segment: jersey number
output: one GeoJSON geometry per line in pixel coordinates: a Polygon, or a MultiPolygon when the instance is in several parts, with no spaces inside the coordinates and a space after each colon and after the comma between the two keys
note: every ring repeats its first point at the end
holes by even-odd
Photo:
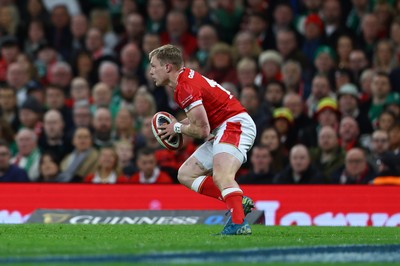
{"type": "Polygon", "coordinates": [[[227,90],[218,83],[216,81],[209,79],[206,77],[202,76],[208,83],[211,87],[215,88],[216,87],[220,89],[229,95],[229,98],[232,99],[233,97],[234,96],[230,93],[231,92],[227,90]]]}

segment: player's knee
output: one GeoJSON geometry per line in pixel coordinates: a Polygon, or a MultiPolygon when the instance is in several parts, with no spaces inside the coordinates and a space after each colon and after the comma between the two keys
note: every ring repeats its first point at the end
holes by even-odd
{"type": "Polygon", "coordinates": [[[187,167],[184,166],[186,165],[182,165],[179,169],[177,174],[177,178],[178,180],[181,184],[185,184],[189,178],[188,173],[189,175],[189,172],[187,168],[187,167]]]}

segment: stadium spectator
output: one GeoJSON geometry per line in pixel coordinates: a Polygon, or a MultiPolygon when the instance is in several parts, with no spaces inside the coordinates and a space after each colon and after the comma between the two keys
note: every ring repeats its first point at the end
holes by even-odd
{"type": "Polygon", "coordinates": [[[132,143],[135,143],[136,134],[135,131],[134,124],[134,119],[132,114],[128,109],[124,108],[120,109],[116,116],[115,120],[114,131],[114,135],[115,139],[120,140],[125,140],[132,143]]]}
{"type": "Polygon", "coordinates": [[[30,180],[28,176],[27,175],[26,171],[17,166],[13,164],[10,164],[11,155],[10,151],[8,147],[9,144],[2,141],[0,141],[0,183],[3,182],[30,182],[30,180]]]}
{"type": "Polygon", "coordinates": [[[130,178],[134,173],[138,172],[138,170],[134,162],[135,158],[134,147],[132,143],[128,141],[124,140],[119,140],[114,143],[115,150],[117,154],[118,158],[119,165],[118,166],[120,170],[121,168],[122,173],[126,178],[130,178]]]}
{"type": "Polygon", "coordinates": [[[282,171],[288,162],[288,152],[285,148],[281,143],[279,134],[277,130],[273,127],[267,127],[260,132],[259,139],[259,144],[267,147],[270,153],[272,158],[271,167],[271,171],[276,174],[282,171]]]}
{"type": "Polygon", "coordinates": [[[368,13],[364,15],[363,14],[361,21],[361,33],[356,37],[358,37],[357,42],[362,50],[366,51],[367,57],[369,62],[372,62],[373,54],[373,50],[379,38],[379,28],[378,19],[376,15],[372,13],[368,13]]]}
{"type": "Polygon", "coordinates": [[[360,78],[363,71],[368,68],[369,64],[368,60],[364,51],[359,49],[354,49],[350,52],[349,57],[349,63],[348,67],[353,73],[353,78],[359,85],[360,78]]]}
{"type": "Polygon", "coordinates": [[[153,95],[148,92],[148,91],[140,89],[137,93],[136,93],[133,104],[134,104],[134,117],[136,121],[136,128],[140,129],[141,128],[141,124],[145,117],[149,116],[153,116],[156,112],[157,108],[153,95]]]}
{"type": "Polygon", "coordinates": [[[231,1],[217,1],[216,6],[212,11],[211,15],[216,21],[215,23],[217,27],[219,36],[221,41],[227,43],[232,43],[234,36],[239,30],[244,10],[242,6],[238,5],[231,1]]]}
{"type": "MultiPolygon", "coordinates": [[[[1,51],[0,70],[0,81],[3,82],[7,80],[7,75],[9,66],[13,63],[15,63],[18,55],[19,54],[18,41],[15,37],[11,36],[2,36],[0,53],[1,51]]],[[[11,85],[13,84],[8,84],[11,85]]]]}
{"type": "Polygon", "coordinates": [[[151,0],[147,1],[146,9],[147,13],[146,26],[146,31],[159,34],[165,30],[165,17],[167,12],[167,8],[166,4],[167,3],[162,0],[151,0]]]}
{"type": "Polygon", "coordinates": [[[250,115],[255,122],[255,123],[258,127],[256,128],[260,129],[267,124],[268,124],[271,119],[272,115],[270,111],[268,110],[263,110],[260,99],[259,94],[257,89],[254,85],[250,85],[250,86],[243,87],[240,96],[240,102],[250,115]]]}
{"type": "Polygon", "coordinates": [[[376,126],[378,130],[379,129],[389,132],[389,131],[397,122],[398,118],[394,112],[387,110],[385,110],[381,112],[381,113],[378,117],[376,126]]]}
{"type": "MultiPolygon", "coordinates": [[[[380,157],[378,161],[378,169],[377,173],[379,177],[393,177],[397,179],[397,183],[396,181],[395,184],[399,184],[400,178],[400,167],[398,161],[399,163],[399,156],[394,154],[390,152],[384,152],[380,157]]],[[[374,184],[376,184],[375,181],[378,181],[374,179],[374,184]]],[[[388,184],[390,183],[385,183],[388,184]]]]}
{"type": "Polygon", "coordinates": [[[328,126],[323,126],[319,132],[318,137],[318,147],[312,148],[310,151],[311,156],[311,160],[319,171],[322,173],[327,183],[331,183],[330,179],[333,173],[343,166],[344,162],[345,154],[345,150],[340,147],[336,133],[333,128],[328,126]]]}
{"type": "Polygon", "coordinates": [[[112,96],[113,91],[112,90],[107,84],[103,82],[99,82],[93,87],[92,94],[93,104],[92,102],[91,109],[92,113],[95,114],[98,109],[101,108],[107,108],[110,112],[113,119],[114,119],[118,111],[119,105],[116,101],[113,101],[112,96]]]}
{"type": "Polygon", "coordinates": [[[309,97],[307,98],[306,103],[308,111],[308,116],[312,118],[315,113],[318,105],[321,100],[322,99],[326,97],[335,98],[336,98],[336,96],[334,92],[332,92],[328,77],[326,75],[320,74],[316,74],[312,81],[311,93],[309,97]]]}
{"type": "Polygon", "coordinates": [[[71,98],[70,97],[71,102],[69,107],[74,107],[76,103],[82,103],[91,104],[92,100],[90,92],[90,86],[87,80],[81,77],[75,77],[71,82],[70,94],[71,98]]]}
{"type": "Polygon", "coordinates": [[[274,178],[273,184],[321,184],[325,183],[324,177],[320,173],[316,168],[312,165],[310,156],[309,151],[305,145],[299,144],[294,146],[290,151],[289,160],[290,158],[290,164],[284,168],[284,170],[277,174],[274,178]]]}
{"type": "Polygon", "coordinates": [[[343,85],[339,88],[338,93],[338,103],[340,112],[342,117],[349,116],[353,118],[357,121],[358,126],[360,129],[360,135],[371,134],[373,130],[372,125],[366,113],[360,110],[359,101],[359,93],[357,87],[353,84],[348,83],[348,84],[343,85]]]}
{"type": "MultiPolygon", "coordinates": [[[[339,36],[335,47],[337,56],[338,56],[337,63],[338,68],[350,68],[350,55],[351,53],[354,49],[354,44],[351,35],[344,34],[339,36]]],[[[354,74],[355,74],[353,70],[353,77],[355,77],[354,74]]]]}
{"type": "Polygon", "coordinates": [[[293,22],[294,16],[293,11],[291,5],[287,2],[281,1],[276,4],[274,9],[273,10],[273,16],[274,20],[273,29],[275,34],[281,29],[286,29],[291,27],[293,22]]]}
{"type": "Polygon", "coordinates": [[[233,46],[233,50],[235,54],[235,59],[239,60],[243,58],[250,58],[254,60],[257,60],[259,55],[260,55],[262,50],[257,41],[252,34],[248,31],[241,31],[236,34],[234,39],[233,46]]]}
{"type": "Polygon", "coordinates": [[[142,120],[141,126],[139,132],[138,130],[139,135],[138,137],[140,141],[137,143],[136,148],[139,149],[145,147],[152,148],[150,149],[156,150],[161,148],[161,145],[159,144],[152,131],[151,124],[152,126],[152,115],[151,115],[144,117],[142,120]]]}
{"type": "Polygon", "coordinates": [[[6,81],[9,86],[11,86],[16,89],[17,97],[17,102],[19,107],[23,104],[27,97],[27,90],[26,86],[29,80],[29,77],[27,69],[25,68],[23,64],[17,62],[13,62],[15,63],[12,63],[8,66],[7,71],[6,81]]]}
{"type": "Polygon", "coordinates": [[[315,53],[319,46],[322,44],[323,40],[324,27],[322,19],[316,14],[310,14],[306,17],[304,25],[305,23],[304,40],[302,46],[302,52],[306,57],[309,62],[312,62],[314,58],[315,53]]]}
{"type": "Polygon", "coordinates": [[[381,40],[376,44],[373,59],[373,67],[376,72],[384,72],[389,74],[394,68],[398,66],[398,58],[396,57],[395,48],[391,40],[384,39],[386,40],[381,40]]]}
{"type": "Polygon", "coordinates": [[[88,30],[89,26],[88,20],[86,16],[82,14],[78,14],[71,17],[70,30],[72,35],[71,44],[71,59],[76,57],[78,55],[80,51],[82,51],[86,49],[85,42],[85,36],[88,30]]]}
{"type": "Polygon", "coordinates": [[[326,35],[325,37],[325,41],[330,47],[334,47],[336,45],[339,36],[348,32],[349,32],[344,22],[342,15],[343,7],[342,8],[343,3],[338,0],[325,0],[322,4],[321,12],[321,16],[324,20],[324,31],[326,35]]]}
{"type": "MultiPolygon", "coordinates": [[[[123,33],[114,49],[115,52],[119,54],[121,50],[126,44],[130,43],[134,43],[139,46],[141,46],[143,41],[144,41],[144,37],[146,33],[145,30],[145,20],[142,14],[141,14],[135,12],[128,14],[126,18],[123,21],[125,31],[123,33]]],[[[124,1],[127,2],[129,1],[124,1]]]]}
{"type": "MultiPolygon", "coordinates": [[[[190,32],[194,35],[198,34],[200,28],[204,25],[208,25],[213,24],[213,20],[214,20],[211,15],[209,4],[207,0],[193,0],[191,4],[190,11],[189,22],[190,32]]],[[[181,10],[184,11],[186,10],[181,10]]]]}
{"type": "Polygon", "coordinates": [[[318,132],[322,126],[328,126],[332,127],[337,132],[339,128],[339,118],[340,114],[337,108],[337,104],[335,100],[331,98],[327,97],[321,99],[317,106],[314,116],[315,120],[315,124],[309,126],[299,131],[299,137],[298,135],[299,142],[305,145],[310,148],[317,146],[318,132]]]}
{"type": "Polygon", "coordinates": [[[33,20],[37,20],[42,21],[47,25],[49,24],[49,14],[47,10],[43,5],[43,1],[39,0],[27,0],[26,3],[25,9],[21,15],[23,15],[25,21],[29,22],[33,20]]]}
{"type": "Polygon", "coordinates": [[[364,150],[358,148],[354,148],[349,150],[346,154],[345,161],[345,165],[333,174],[331,179],[333,184],[367,184],[371,182],[375,178],[376,174],[373,168],[368,164],[364,150]]]}
{"type": "Polygon", "coordinates": [[[400,152],[400,124],[398,123],[392,127],[389,131],[389,149],[396,155],[398,155],[400,152]]]}
{"type": "Polygon", "coordinates": [[[97,166],[95,171],[89,174],[85,177],[83,181],[84,183],[103,184],[107,184],[124,183],[126,182],[126,178],[120,174],[120,172],[118,160],[118,156],[115,151],[112,147],[103,147],[100,149],[99,156],[97,162],[97,166]]]}
{"type": "Polygon", "coordinates": [[[254,82],[257,75],[257,64],[254,60],[247,58],[242,58],[237,64],[236,70],[238,79],[238,84],[239,88],[243,88],[246,86],[251,86],[255,85],[254,82]]]}
{"type": "Polygon", "coordinates": [[[68,63],[64,62],[57,62],[53,64],[52,64],[49,70],[48,75],[48,79],[50,83],[50,84],[58,86],[62,88],[64,92],[64,94],[68,95],[70,88],[70,84],[73,77],[72,69],[70,65],[68,63]]]}
{"type": "Polygon", "coordinates": [[[264,86],[268,84],[270,82],[274,80],[280,81],[282,78],[281,67],[283,63],[283,59],[281,55],[277,52],[273,50],[268,50],[261,53],[258,61],[260,70],[261,70],[254,81],[256,85],[260,86],[264,86]]]}
{"type": "Polygon", "coordinates": [[[378,172],[378,161],[381,155],[388,151],[389,151],[389,136],[387,131],[377,129],[372,134],[369,150],[369,151],[367,155],[367,160],[372,167],[373,167],[376,172],[378,172]]]}
{"type": "Polygon", "coordinates": [[[257,145],[252,148],[250,159],[251,165],[251,169],[248,174],[240,176],[235,180],[240,184],[272,184],[273,182],[274,173],[271,170],[272,158],[267,146],[261,145],[257,145]]]}
{"type": "Polygon", "coordinates": [[[107,49],[112,50],[113,50],[118,41],[117,35],[115,33],[112,27],[112,23],[109,11],[104,9],[98,9],[96,8],[91,10],[90,15],[90,26],[99,29],[103,38],[104,45],[107,49]]]}
{"type": "Polygon", "coordinates": [[[40,83],[34,80],[32,80],[28,82],[26,86],[27,92],[27,96],[30,97],[34,98],[38,101],[40,105],[45,105],[45,91],[43,87],[42,87],[40,83]]]}
{"type": "Polygon", "coordinates": [[[39,169],[40,175],[37,181],[40,182],[57,182],[57,178],[60,173],[60,163],[61,161],[60,156],[51,151],[47,151],[43,153],[42,154],[39,164],[39,169]]]}
{"type": "Polygon", "coordinates": [[[283,98],[286,92],[286,89],[283,83],[279,81],[273,80],[266,85],[264,90],[263,93],[263,102],[266,110],[270,109],[272,111],[276,108],[278,108],[282,106],[282,104],[283,98]]]}
{"type": "Polygon", "coordinates": [[[0,15],[2,18],[0,21],[0,26],[5,33],[6,34],[13,36],[17,35],[18,33],[19,26],[20,20],[19,12],[16,5],[13,3],[9,3],[7,4],[3,4],[0,8],[0,15]]]}
{"type": "Polygon", "coordinates": [[[95,112],[93,119],[93,143],[95,147],[99,148],[107,146],[111,146],[114,140],[113,136],[112,135],[112,125],[113,123],[110,111],[106,108],[102,107],[99,107],[95,112]]]}
{"type": "Polygon", "coordinates": [[[352,73],[349,69],[345,68],[337,68],[329,73],[329,77],[332,84],[332,88],[335,93],[337,93],[341,86],[342,86],[349,83],[354,83],[354,81],[352,79],[352,73]]]}
{"type": "Polygon", "coordinates": [[[303,55],[299,48],[298,39],[297,41],[296,33],[291,29],[283,28],[276,31],[276,44],[277,50],[285,62],[290,59],[296,61],[300,63],[303,69],[307,68],[309,64],[306,57],[303,55]]]}
{"type": "Polygon", "coordinates": [[[98,65],[100,61],[104,59],[108,59],[113,57],[113,52],[112,50],[105,46],[103,38],[101,32],[98,28],[92,27],[90,27],[87,32],[86,36],[85,43],[86,48],[90,53],[95,65],[98,65]]]}
{"type": "Polygon", "coordinates": [[[54,152],[58,157],[60,161],[68,154],[72,151],[73,148],[71,143],[71,139],[66,135],[65,130],[65,125],[61,113],[57,110],[53,109],[46,112],[44,116],[43,123],[43,127],[44,129],[39,137],[39,147],[42,153],[49,151],[54,152]]]}
{"type": "Polygon", "coordinates": [[[73,110],[73,116],[74,128],[72,128],[72,131],[73,129],[78,127],[82,127],[91,128],[92,126],[92,114],[90,109],[90,105],[87,105],[89,104],[82,102],[84,103],[78,103],[74,105],[73,110]]]}
{"type": "Polygon", "coordinates": [[[125,75],[121,77],[120,88],[120,96],[119,109],[125,108],[132,112],[134,111],[134,107],[133,103],[135,95],[139,88],[139,81],[137,77],[133,75],[125,75]]]}
{"type": "Polygon", "coordinates": [[[310,88],[306,86],[304,85],[306,85],[302,78],[302,69],[300,63],[297,62],[292,60],[289,60],[283,64],[282,69],[282,82],[284,83],[287,92],[293,92],[299,94],[304,100],[308,97],[310,92],[310,88]]]}
{"type": "Polygon", "coordinates": [[[53,47],[62,55],[63,59],[68,61],[70,59],[71,45],[72,36],[69,25],[70,21],[70,15],[68,10],[65,5],[57,5],[52,8],[50,16],[51,22],[48,36],[47,38],[50,42],[53,47]]]}
{"type": "Polygon", "coordinates": [[[372,69],[366,69],[362,71],[362,72],[359,79],[360,89],[361,90],[360,94],[360,98],[361,106],[362,110],[368,112],[368,104],[371,98],[372,92],[371,86],[373,77],[374,77],[375,73],[372,69]]]}
{"type": "Polygon", "coordinates": [[[362,17],[370,11],[370,2],[366,0],[352,0],[352,7],[346,21],[346,26],[354,32],[358,34],[361,32],[361,21],[362,17]]]}
{"type": "Polygon", "coordinates": [[[95,81],[95,77],[94,68],[95,68],[94,63],[92,60],[92,56],[90,52],[85,51],[81,51],[77,53],[78,54],[74,57],[73,64],[75,76],[76,77],[80,77],[86,79],[89,84],[93,85],[95,81]]]}
{"type": "Polygon", "coordinates": [[[18,153],[11,159],[11,163],[25,170],[31,182],[32,181],[36,181],[39,176],[39,162],[41,154],[38,145],[38,141],[37,136],[33,130],[27,128],[23,128],[18,131],[16,137],[16,141],[18,149],[18,153]]]}
{"type": "Polygon", "coordinates": [[[335,63],[336,57],[334,50],[330,46],[322,45],[316,50],[313,63],[316,70],[317,75],[320,74],[328,75],[331,71],[332,72],[335,67],[335,63]]]}
{"type": "Polygon", "coordinates": [[[42,120],[43,109],[39,102],[34,98],[30,97],[26,99],[26,100],[22,105],[19,110],[18,116],[21,123],[21,127],[28,128],[33,130],[38,137],[40,133],[41,133],[43,125],[42,120]]]}
{"type": "Polygon", "coordinates": [[[373,13],[377,16],[378,22],[378,29],[379,37],[384,38],[388,37],[389,35],[389,30],[394,14],[393,4],[386,1],[377,1],[374,6],[373,13]]]}
{"type": "MultiPolygon", "coordinates": [[[[154,49],[160,46],[161,44],[161,40],[159,35],[155,33],[145,33],[143,37],[143,41],[141,47],[143,51],[144,54],[148,54],[154,49]]],[[[144,56],[142,59],[143,68],[145,69],[148,67],[149,61],[148,57],[144,56]]]]}
{"type": "Polygon", "coordinates": [[[184,13],[180,11],[176,10],[171,10],[168,14],[166,18],[166,31],[161,34],[161,44],[171,44],[179,46],[183,51],[185,56],[190,56],[196,51],[197,47],[197,41],[195,37],[188,31],[188,22],[186,17],[184,13]]]}
{"type": "Polygon", "coordinates": [[[300,129],[305,128],[311,125],[313,121],[307,116],[305,108],[305,104],[304,104],[300,95],[294,92],[290,92],[286,93],[283,99],[283,104],[282,106],[289,109],[292,114],[294,120],[292,130],[293,128],[293,134],[298,137],[299,131],[300,129]]]}
{"type": "Polygon", "coordinates": [[[120,86],[119,88],[120,80],[120,75],[118,66],[116,63],[109,61],[103,61],[100,65],[98,70],[99,82],[105,83],[107,85],[111,88],[112,93],[114,97],[117,100],[119,100],[120,94],[120,86]]]}
{"type": "Polygon", "coordinates": [[[27,39],[24,41],[23,48],[24,53],[32,58],[36,55],[37,52],[41,45],[45,44],[46,40],[45,36],[46,32],[45,26],[42,21],[37,20],[33,20],[29,22],[28,27],[27,39]]]}
{"type": "Polygon", "coordinates": [[[142,53],[139,47],[134,43],[129,43],[123,47],[121,51],[120,57],[121,67],[121,71],[122,75],[130,75],[134,74],[138,76],[140,79],[140,84],[144,84],[145,83],[144,76],[144,71],[141,65],[142,59],[142,53]]]}
{"type": "Polygon", "coordinates": [[[148,148],[144,148],[138,151],[136,163],[139,170],[139,172],[134,174],[130,179],[128,183],[139,184],[172,184],[173,180],[168,174],[160,170],[157,164],[156,158],[153,150],[148,148]]]}
{"type": "Polygon", "coordinates": [[[82,182],[83,178],[89,174],[95,172],[98,155],[98,151],[93,147],[92,138],[91,134],[88,128],[80,127],[75,130],[72,142],[74,146],[74,150],[63,159],[61,163],[61,173],[57,176],[56,181],[68,183],[69,182],[82,182]]]}
{"type": "Polygon", "coordinates": [[[268,20],[265,14],[259,11],[255,11],[257,12],[252,12],[248,15],[248,19],[247,24],[245,28],[252,34],[257,41],[262,50],[268,50],[276,48],[276,42],[275,37],[271,27],[273,25],[268,20]]]}
{"type": "Polygon", "coordinates": [[[339,127],[339,139],[340,145],[346,152],[353,148],[358,147],[363,147],[359,137],[360,133],[360,131],[358,125],[355,119],[351,117],[348,116],[341,119],[339,127]]]}
{"type": "Polygon", "coordinates": [[[225,43],[216,43],[211,49],[208,58],[205,74],[209,79],[213,80],[218,83],[228,82],[237,83],[237,75],[235,67],[234,68],[235,63],[235,59],[233,51],[231,46],[225,43]]]}
{"type": "Polygon", "coordinates": [[[72,117],[71,109],[70,108],[66,106],[66,100],[65,91],[60,87],[56,85],[48,85],[45,89],[45,103],[48,110],[52,110],[53,109],[58,110],[61,114],[64,122],[67,128],[71,128],[73,124],[72,117]]]}
{"type": "Polygon", "coordinates": [[[365,104],[365,108],[368,110],[368,114],[370,119],[374,125],[376,125],[376,121],[378,117],[383,110],[385,102],[390,98],[397,99],[400,97],[398,93],[391,91],[391,87],[389,78],[387,74],[383,72],[378,72],[372,77],[371,90],[371,100],[365,104]]]}
{"type": "Polygon", "coordinates": [[[15,132],[10,126],[10,125],[4,118],[0,117],[0,140],[4,142],[9,145],[9,150],[10,148],[11,155],[14,155],[16,153],[17,149],[15,141],[15,132]]]}
{"type": "Polygon", "coordinates": [[[278,132],[280,137],[280,141],[284,147],[288,150],[290,150],[293,145],[295,144],[297,136],[293,134],[297,131],[293,131],[293,122],[294,122],[292,113],[289,109],[284,107],[279,107],[281,108],[276,108],[273,113],[273,117],[272,124],[276,129],[278,132]]]}
{"type": "Polygon", "coordinates": [[[19,120],[17,102],[16,91],[10,86],[6,85],[2,85],[1,87],[0,85],[0,112],[3,119],[5,119],[11,127],[14,132],[15,132],[19,129],[20,125],[20,121],[19,120]]]}

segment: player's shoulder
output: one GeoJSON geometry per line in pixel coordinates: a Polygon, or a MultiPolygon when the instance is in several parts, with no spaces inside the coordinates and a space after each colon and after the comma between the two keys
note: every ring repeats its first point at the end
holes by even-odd
{"type": "Polygon", "coordinates": [[[185,68],[183,69],[182,69],[179,75],[178,79],[179,83],[184,82],[189,82],[189,83],[196,80],[199,76],[200,74],[194,70],[189,68],[185,68]]]}

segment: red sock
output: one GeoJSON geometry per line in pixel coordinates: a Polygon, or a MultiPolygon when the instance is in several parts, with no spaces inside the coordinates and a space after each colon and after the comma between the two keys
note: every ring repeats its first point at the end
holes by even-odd
{"type": "Polygon", "coordinates": [[[201,194],[221,200],[223,200],[221,193],[217,186],[214,184],[212,176],[202,176],[198,178],[197,178],[193,184],[192,189],[201,194]]]}
{"type": "Polygon", "coordinates": [[[222,191],[222,195],[224,196],[224,199],[228,208],[231,212],[232,218],[232,222],[235,224],[242,224],[245,218],[242,203],[243,191],[238,188],[227,188],[222,191]]]}

